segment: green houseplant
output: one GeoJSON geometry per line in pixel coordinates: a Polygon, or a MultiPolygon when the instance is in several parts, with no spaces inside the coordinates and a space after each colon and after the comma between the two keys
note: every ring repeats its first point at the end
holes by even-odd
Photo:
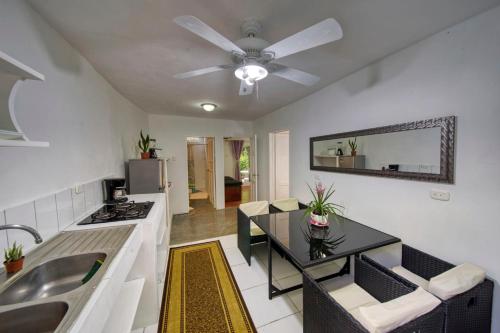
{"type": "Polygon", "coordinates": [[[24,258],[23,254],[22,245],[18,245],[14,242],[13,246],[4,250],[4,256],[5,260],[4,263],[5,269],[7,273],[15,273],[19,271],[23,268],[24,258]]]}
{"type": "Polygon", "coordinates": [[[149,134],[145,137],[143,134],[142,129],[140,132],[140,139],[138,142],[138,146],[141,151],[141,159],[149,159],[150,155],[149,151],[150,147],[151,141],[149,134]]]}
{"type": "Polygon", "coordinates": [[[356,136],[352,142],[349,138],[348,142],[351,150],[351,156],[356,156],[357,152],[358,145],[357,144],[357,139],[356,136]]]}
{"type": "Polygon", "coordinates": [[[328,225],[328,217],[330,214],[334,215],[341,212],[342,206],[329,202],[328,201],[332,196],[335,192],[332,184],[327,191],[321,182],[317,182],[314,189],[309,185],[308,186],[311,193],[312,193],[313,199],[308,205],[308,207],[305,212],[306,215],[309,214],[311,219],[311,223],[315,225],[322,226],[328,225]]]}

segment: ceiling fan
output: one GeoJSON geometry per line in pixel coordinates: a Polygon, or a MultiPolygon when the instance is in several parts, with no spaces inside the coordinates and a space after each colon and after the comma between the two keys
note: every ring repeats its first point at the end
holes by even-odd
{"type": "Polygon", "coordinates": [[[179,16],[174,19],[175,23],[210,42],[226,51],[231,53],[232,64],[220,65],[177,74],[173,77],[180,79],[185,79],[227,69],[233,70],[236,77],[241,80],[239,95],[249,95],[253,93],[253,89],[257,82],[270,74],[307,86],[312,86],[321,79],[317,76],[273,62],[274,60],[315,47],[341,39],[343,35],[341,27],[335,19],[331,18],[326,19],[310,27],[271,45],[266,40],[256,37],[262,30],[261,24],[255,19],[247,19],[240,28],[245,37],[233,43],[196,17],[192,16],[179,16]]]}

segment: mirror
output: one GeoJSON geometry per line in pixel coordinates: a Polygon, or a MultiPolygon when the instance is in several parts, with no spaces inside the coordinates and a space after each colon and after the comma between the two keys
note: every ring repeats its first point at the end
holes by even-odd
{"type": "Polygon", "coordinates": [[[451,116],[363,130],[310,138],[310,169],[315,170],[360,174],[435,182],[454,183],[454,153],[455,117],[451,116]]]}

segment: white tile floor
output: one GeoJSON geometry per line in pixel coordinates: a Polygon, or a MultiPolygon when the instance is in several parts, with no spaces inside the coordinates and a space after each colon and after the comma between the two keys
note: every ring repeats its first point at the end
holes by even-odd
{"type": "MultiPolygon", "coordinates": [[[[302,289],[298,290],[276,297],[272,300],[268,300],[267,245],[253,245],[252,250],[253,254],[250,267],[246,262],[237,247],[237,235],[230,235],[196,242],[177,245],[181,246],[215,240],[220,241],[251,317],[259,333],[280,332],[294,333],[303,331],[302,324],[302,289]]],[[[273,253],[273,280],[276,286],[281,288],[301,283],[302,278],[300,273],[288,262],[280,257],[277,253],[273,253]]],[[[344,262],[339,262],[318,266],[311,270],[312,276],[319,276],[338,271],[344,262]]],[[[350,275],[332,280],[323,283],[330,291],[352,282],[350,275]]],[[[132,333],[151,333],[157,331],[157,324],[146,328],[132,331],[132,333]]]]}

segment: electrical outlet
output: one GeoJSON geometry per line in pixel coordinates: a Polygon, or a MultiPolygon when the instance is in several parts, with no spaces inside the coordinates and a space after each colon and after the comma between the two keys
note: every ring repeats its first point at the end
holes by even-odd
{"type": "Polygon", "coordinates": [[[448,191],[432,189],[430,194],[431,198],[435,200],[445,201],[449,201],[450,199],[450,192],[448,191]]]}

